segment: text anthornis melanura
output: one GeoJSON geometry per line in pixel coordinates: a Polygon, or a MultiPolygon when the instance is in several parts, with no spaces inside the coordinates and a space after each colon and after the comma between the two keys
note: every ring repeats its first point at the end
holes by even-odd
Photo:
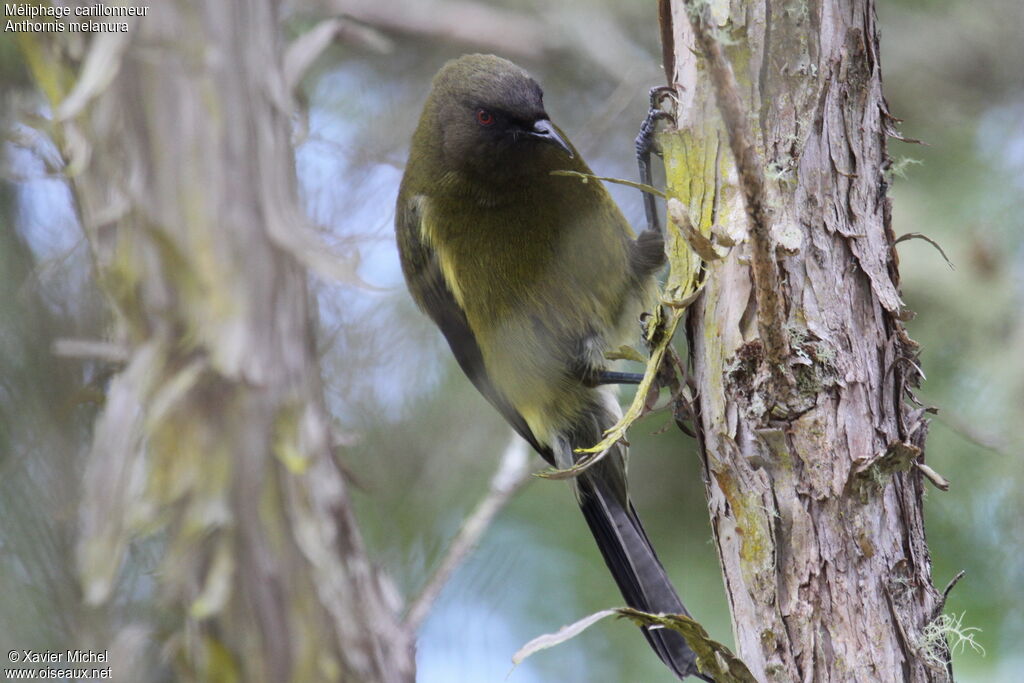
{"type": "MultiPolygon", "coordinates": [[[[640,312],[657,304],[653,272],[665,261],[661,234],[645,230],[638,240],[606,189],[595,179],[550,175],[555,170],[591,171],[544,110],[541,88],[525,71],[507,60],[487,55],[468,55],[447,63],[436,76],[415,132],[396,207],[396,231],[404,274],[413,298],[441,329],[462,369],[488,400],[547,461],[563,469],[574,463],[574,448],[594,446],[621,414],[612,390],[596,384],[607,363],[604,353],[636,337],[640,312]]],[[[625,445],[619,445],[602,461],[575,479],[578,503],[627,604],[649,612],[686,613],[645,534],[627,494],[625,445]]],[[[695,673],[694,655],[678,633],[659,628],[644,633],[659,657],[680,677],[695,673]]]]}

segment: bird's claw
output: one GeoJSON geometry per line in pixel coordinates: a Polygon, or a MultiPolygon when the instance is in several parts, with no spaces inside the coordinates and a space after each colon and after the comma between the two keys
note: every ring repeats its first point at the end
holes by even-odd
{"type": "Polygon", "coordinates": [[[660,109],[662,101],[667,98],[676,96],[676,89],[674,86],[666,85],[653,86],[649,91],[649,95],[650,109],[660,109]]]}
{"type": "MultiPolygon", "coordinates": [[[[641,184],[651,185],[652,176],[650,162],[651,152],[660,153],[656,146],[655,139],[658,120],[667,120],[674,121],[674,115],[662,109],[662,104],[667,97],[674,97],[675,89],[670,86],[655,86],[649,92],[649,109],[645,118],[641,125],[635,144],[641,184]]],[[[644,192],[644,204],[647,223],[647,229],[660,233],[661,230],[654,198],[650,193],[644,192]]]]}

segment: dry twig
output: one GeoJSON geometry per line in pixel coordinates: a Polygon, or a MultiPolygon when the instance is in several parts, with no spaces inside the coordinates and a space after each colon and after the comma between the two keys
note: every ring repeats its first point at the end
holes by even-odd
{"type": "Polygon", "coordinates": [[[453,539],[440,563],[419,594],[411,603],[404,621],[407,632],[414,633],[419,629],[439,595],[458,567],[476,547],[485,532],[499,512],[530,477],[528,450],[527,443],[517,436],[513,436],[503,454],[498,469],[491,480],[488,493],[466,519],[453,539]]]}

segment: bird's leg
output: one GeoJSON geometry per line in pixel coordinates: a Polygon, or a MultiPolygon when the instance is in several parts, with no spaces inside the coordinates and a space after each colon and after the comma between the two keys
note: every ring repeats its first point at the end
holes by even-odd
{"type": "Polygon", "coordinates": [[[642,373],[633,373],[605,371],[598,372],[593,380],[594,386],[609,384],[640,384],[644,376],[642,373]]]}
{"type": "Polygon", "coordinates": [[[604,370],[602,365],[581,363],[577,363],[573,373],[585,386],[590,387],[612,384],[639,384],[643,378],[643,374],[604,370]]]}
{"type": "MultiPolygon", "coordinates": [[[[661,103],[664,98],[674,93],[674,89],[670,86],[658,86],[650,90],[650,103],[648,112],[642,124],[635,142],[641,183],[651,185],[652,177],[650,161],[651,153],[656,151],[655,134],[658,121],[664,119],[671,120],[675,119],[672,114],[661,109],[661,103]]],[[[644,204],[648,230],[661,232],[654,196],[648,192],[644,192],[644,204]]]]}

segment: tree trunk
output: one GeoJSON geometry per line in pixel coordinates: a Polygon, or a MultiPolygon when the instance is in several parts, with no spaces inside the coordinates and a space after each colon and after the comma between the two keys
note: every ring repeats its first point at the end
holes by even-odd
{"type": "MultiPolygon", "coordinates": [[[[62,150],[99,279],[114,308],[113,338],[126,357],[126,368],[111,381],[87,466],[80,523],[79,566],[86,601],[99,606],[126,597],[118,578],[132,539],[154,535],[162,548],[154,576],[162,614],[152,654],[171,658],[179,680],[412,682],[412,639],[397,620],[397,605],[366,557],[333,448],[315,353],[312,300],[305,266],[315,260],[316,244],[298,206],[289,121],[291,98],[283,73],[277,4],[271,0],[181,0],[150,4],[147,17],[131,20],[127,32],[47,36],[20,33],[19,42],[54,113],[53,134],[62,150]]],[[[113,662],[118,675],[135,680],[124,660],[113,662]]],[[[153,658],[139,673],[151,679],[153,658]]]]}
{"type": "MultiPolygon", "coordinates": [[[[921,464],[928,421],[906,401],[919,376],[915,344],[905,333],[886,182],[886,139],[893,123],[882,95],[876,18],[873,0],[820,0],[804,3],[664,0],[661,7],[666,73],[677,97],[675,129],[663,136],[669,195],[682,201],[702,233],[743,240],[720,259],[705,263],[689,252],[675,260],[690,268],[673,286],[692,290],[703,276],[705,289],[690,310],[687,329],[696,390],[695,413],[701,439],[710,514],[729,598],[738,653],[760,681],[950,681],[949,653],[935,621],[944,601],[933,585],[923,525],[921,464]],[[772,360],[757,289],[756,236],[750,231],[752,208],[734,160],[735,130],[723,123],[723,93],[716,90],[708,48],[716,44],[734,72],[745,125],[762,159],[769,254],[778,272],[768,284],[779,297],[785,354],[772,360]],[[711,35],[707,46],[700,41],[701,26],[711,35]]],[[[677,230],[671,230],[670,245],[679,243],[677,230]]]]}

